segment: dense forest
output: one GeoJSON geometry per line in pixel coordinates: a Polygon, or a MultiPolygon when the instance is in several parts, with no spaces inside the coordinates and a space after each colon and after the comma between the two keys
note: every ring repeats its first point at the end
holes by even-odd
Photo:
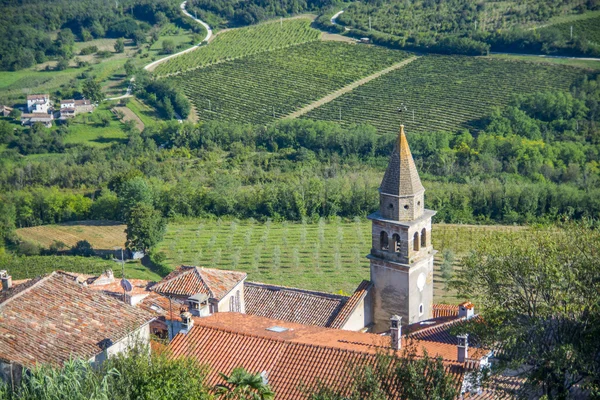
{"type": "MultiPolygon", "coordinates": [[[[17,226],[28,226],[80,219],[120,219],[131,196],[145,198],[166,217],[187,216],[229,215],[244,218],[302,220],[336,215],[347,217],[366,215],[377,208],[377,189],[395,139],[394,135],[379,135],[373,127],[365,125],[345,129],[334,123],[305,120],[284,121],[269,127],[210,122],[195,125],[172,122],[146,128],[142,134],[132,131],[126,144],[117,143],[106,149],[61,145],[63,133],[36,126],[15,137],[8,122],[0,123],[0,140],[10,146],[1,156],[0,179],[4,233],[17,226]],[[31,148],[36,153],[63,151],[62,156],[39,161],[19,161],[31,148]]],[[[525,223],[554,220],[563,216],[597,218],[600,214],[600,133],[597,127],[600,93],[597,80],[582,79],[568,92],[545,92],[516,97],[510,106],[497,110],[480,122],[480,128],[455,132],[408,133],[409,141],[427,191],[426,206],[438,210],[437,221],[472,223],[525,223]]]]}
{"type": "Polygon", "coordinates": [[[73,44],[75,40],[88,41],[97,38],[130,38],[137,42],[145,40],[146,33],[153,25],[167,20],[178,21],[184,25],[177,0],[120,0],[115,2],[102,0],[86,0],[78,1],[60,0],[42,1],[36,0],[25,1],[1,0],[0,5],[0,35],[5,39],[0,42],[0,70],[19,70],[50,59],[69,59],[73,57],[73,44]]]}
{"type": "Polygon", "coordinates": [[[202,19],[206,21],[213,27],[230,27],[254,24],[273,17],[283,17],[306,12],[316,12],[337,2],[333,0],[281,0],[277,1],[261,0],[190,0],[187,5],[188,9],[202,19]]]}

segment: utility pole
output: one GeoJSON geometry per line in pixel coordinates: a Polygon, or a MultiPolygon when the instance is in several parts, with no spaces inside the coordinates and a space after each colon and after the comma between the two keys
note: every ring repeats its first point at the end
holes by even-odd
{"type": "Polygon", "coordinates": [[[571,24],[570,29],[570,39],[572,42],[573,38],[573,27],[571,24]]]}
{"type": "Polygon", "coordinates": [[[369,16],[369,31],[371,31],[371,16],[369,16]]]}
{"type": "Polygon", "coordinates": [[[275,118],[275,108],[273,105],[273,118],[275,118]]]}
{"type": "Polygon", "coordinates": [[[211,103],[210,99],[208,99],[209,111],[211,111],[211,103]]]}

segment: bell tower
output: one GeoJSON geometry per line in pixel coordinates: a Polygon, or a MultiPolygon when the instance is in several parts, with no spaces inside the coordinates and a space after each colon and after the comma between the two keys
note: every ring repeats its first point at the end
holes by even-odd
{"type": "Polygon", "coordinates": [[[431,220],[435,212],[424,208],[424,188],[421,183],[406,137],[402,124],[397,140],[379,190],[380,198],[380,210],[368,216],[372,223],[372,248],[369,255],[371,280],[373,284],[374,332],[382,332],[388,330],[390,318],[395,315],[401,316],[403,324],[410,324],[432,318],[433,288],[433,262],[435,252],[431,244],[431,220]]]}

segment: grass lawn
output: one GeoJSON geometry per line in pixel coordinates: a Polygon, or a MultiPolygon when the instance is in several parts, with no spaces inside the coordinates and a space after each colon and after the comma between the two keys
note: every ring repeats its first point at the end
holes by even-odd
{"type": "Polygon", "coordinates": [[[130,98],[127,103],[127,107],[137,115],[146,127],[154,125],[158,122],[158,117],[155,110],[151,107],[142,102],[135,98],[130,98]]]}
{"type": "Polygon", "coordinates": [[[118,141],[123,141],[127,138],[127,134],[123,131],[124,125],[109,109],[110,105],[105,102],[100,105],[92,114],[81,114],[77,116],[70,122],[69,129],[69,133],[64,139],[65,144],[85,143],[94,146],[103,147],[108,146],[112,143],[118,141]],[[108,126],[104,127],[95,122],[96,118],[101,114],[106,115],[110,118],[110,122],[108,126]]]}

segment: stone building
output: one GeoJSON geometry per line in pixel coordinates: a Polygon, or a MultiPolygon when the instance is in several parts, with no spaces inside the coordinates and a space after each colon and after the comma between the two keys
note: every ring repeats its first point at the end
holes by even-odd
{"type": "Polygon", "coordinates": [[[424,208],[424,188],[420,180],[406,137],[403,126],[401,126],[399,136],[379,190],[380,200],[380,209],[368,217],[372,222],[372,249],[369,255],[373,302],[373,331],[377,332],[387,329],[391,315],[401,316],[403,324],[411,324],[433,318],[433,262],[435,252],[431,244],[431,220],[435,212],[424,208]]]}

